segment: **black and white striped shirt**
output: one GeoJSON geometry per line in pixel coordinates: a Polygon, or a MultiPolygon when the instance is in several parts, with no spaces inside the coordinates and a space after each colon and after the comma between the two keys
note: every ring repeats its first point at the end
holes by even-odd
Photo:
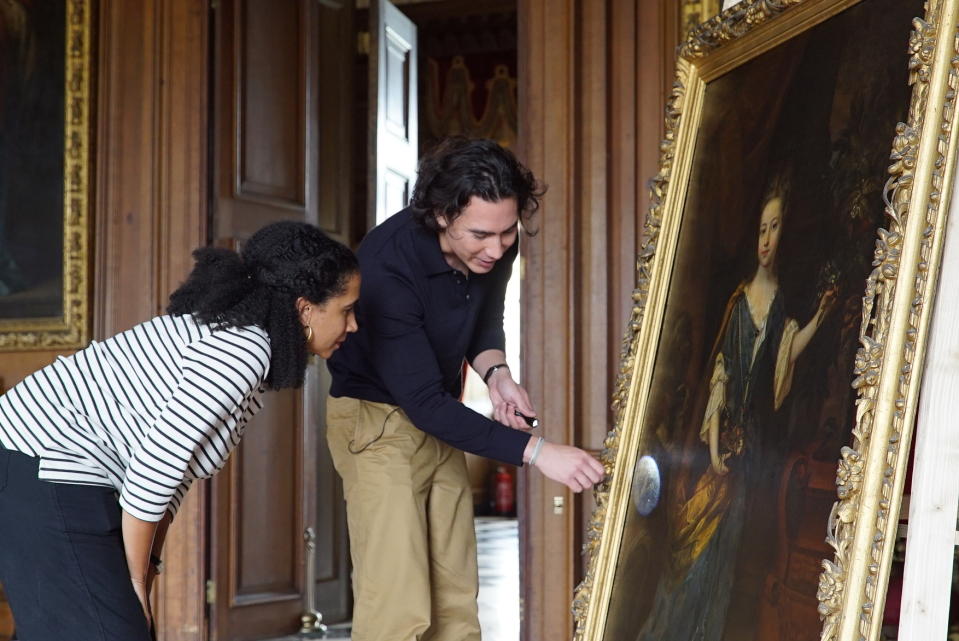
{"type": "Polygon", "coordinates": [[[63,357],[20,382],[0,398],[0,446],[40,458],[39,478],[56,482],[111,486],[117,489],[122,509],[145,521],[159,521],[168,509],[174,515],[193,480],[213,476],[239,442],[247,421],[261,408],[260,399],[271,356],[268,334],[258,327],[215,329],[186,316],[159,316],[102,342],[94,342],[74,355],[63,357]]]}

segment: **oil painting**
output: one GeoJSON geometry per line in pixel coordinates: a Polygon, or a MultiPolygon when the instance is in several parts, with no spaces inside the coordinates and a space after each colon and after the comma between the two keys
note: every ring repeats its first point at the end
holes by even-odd
{"type": "Polygon", "coordinates": [[[38,2],[27,0],[0,1],[0,311],[1,349],[78,347],[87,335],[87,314],[88,162],[90,75],[89,0],[38,2]]]}
{"type": "Polygon", "coordinates": [[[616,400],[619,422],[608,439],[604,459],[613,474],[599,493],[589,544],[589,568],[574,603],[578,639],[617,641],[811,641],[832,633],[820,620],[850,615],[851,597],[830,593],[829,560],[840,549],[830,528],[837,517],[837,461],[847,455],[864,415],[861,390],[853,385],[863,356],[864,334],[875,330],[873,303],[884,235],[892,233],[888,220],[897,154],[917,104],[916,53],[936,42],[915,35],[928,7],[920,0],[864,0],[860,2],[747,2],[704,25],[681,52],[661,173],[653,183],[651,240],[641,258],[639,300],[624,352],[624,388],[616,400]]]}

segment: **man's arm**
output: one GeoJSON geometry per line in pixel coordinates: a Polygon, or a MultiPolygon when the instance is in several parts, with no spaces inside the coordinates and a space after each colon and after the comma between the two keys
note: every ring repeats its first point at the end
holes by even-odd
{"type": "Polygon", "coordinates": [[[396,404],[401,406],[415,426],[459,449],[517,465],[522,465],[522,456],[530,436],[483,417],[466,407],[443,387],[443,378],[435,351],[426,334],[423,306],[412,285],[402,274],[388,272],[381,277],[367,279],[363,285],[364,321],[370,344],[369,357],[377,375],[396,404]]]}

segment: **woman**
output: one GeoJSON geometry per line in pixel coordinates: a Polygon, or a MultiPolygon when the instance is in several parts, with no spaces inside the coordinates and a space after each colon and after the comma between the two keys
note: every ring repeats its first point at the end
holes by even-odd
{"type": "Polygon", "coordinates": [[[167,313],[59,360],[26,378],[0,398],[0,579],[7,591],[21,638],[31,641],[62,639],[135,641],[149,639],[152,628],[149,595],[168,526],[193,480],[213,476],[237,445],[250,418],[259,410],[262,391],[301,386],[309,353],[328,358],[357,326],[352,310],[359,293],[358,263],[352,252],[307,223],[280,222],[262,228],[243,246],[242,256],[230,250],[206,248],[195,251],[196,265],[186,282],[171,295],[167,313]]]}
{"type": "MultiPolygon", "coordinates": [[[[777,260],[787,199],[786,185],[776,180],[764,196],[758,232],[757,267],[751,278],[740,285],[730,298],[710,363],[709,395],[699,436],[709,450],[709,465],[704,472],[687,485],[680,482],[669,518],[671,549],[670,577],[661,581],[650,617],[637,637],[643,641],[664,638],[702,641],[722,639],[735,582],[737,591],[758,595],[764,576],[737,573],[737,556],[743,545],[745,514],[757,507],[755,489],[768,487],[780,440],[775,414],[791,390],[794,366],[820,326],[837,295],[833,287],[823,293],[813,316],[801,329],[796,320],[787,317],[778,278],[777,260]]],[[[750,546],[752,556],[768,545],[750,546]]],[[[739,632],[729,638],[745,639],[739,632]]]]}

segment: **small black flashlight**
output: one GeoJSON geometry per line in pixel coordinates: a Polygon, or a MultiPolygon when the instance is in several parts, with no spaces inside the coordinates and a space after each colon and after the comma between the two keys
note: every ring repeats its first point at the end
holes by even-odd
{"type": "Polygon", "coordinates": [[[528,416],[525,415],[518,410],[514,410],[514,415],[522,417],[529,426],[530,428],[534,428],[538,426],[539,422],[537,418],[528,416]]]}

